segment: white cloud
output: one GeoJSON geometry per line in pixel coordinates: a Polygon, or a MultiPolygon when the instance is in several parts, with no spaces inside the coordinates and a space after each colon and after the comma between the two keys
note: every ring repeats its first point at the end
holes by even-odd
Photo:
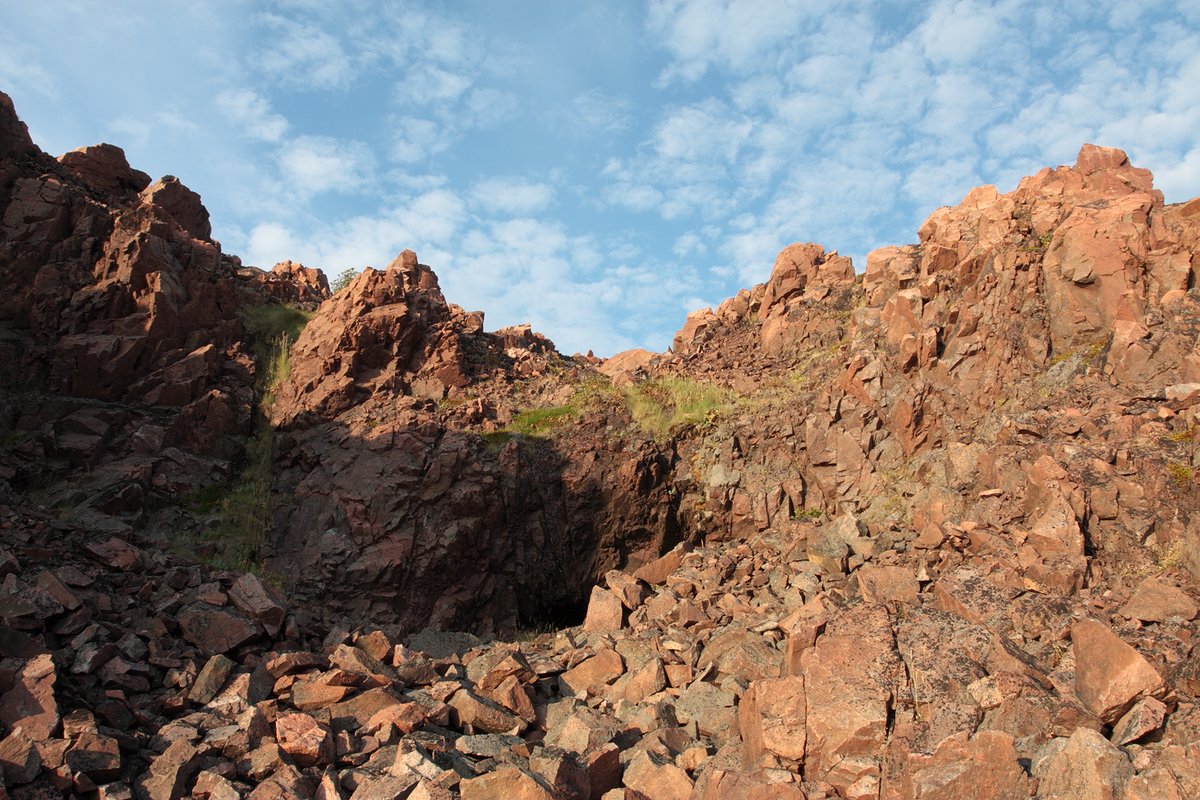
{"type": "Polygon", "coordinates": [[[281,171],[293,190],[303,195],[310,195],[325,191],[352,192],[362,189],[371,179],[374,162],[369,146],[361,142],[341,140],[325,136],[301,136],[283,143],[278,152],[278,160],[281,171]]]}
{"type": "Polygon", "coordinates": [[[451,143],[451,139],[439,124],[431,120],[413,117],[400,117],[389,120],[392,131],[392,139],[390,153],[391,158],[399,163],[410,164],[425,160],[445,150],[451,143]]]}
{"type": "Polygon", "coordinates": [[[408,104],[416,105],[443,104],[453,102],[464,94],[473,82],[471,76],[426,63],[412,66],[395,88],[397,100],[402,106],[408,104]]]}
{"type": "Polygon", "coordinates": [[[288,128],[288,122],[284,117],[272,111],[270,101],[250,88],[227,89],[216,96],[217,106],[235,123],[240,126],[244,135],[267,142],[277,142],[282,139],[288,128]]]}
{"type": "Polygon", "coordinates": [[[355,63],[336,36],[315,22],[298,20],[277,14],[259,14],[256,19],[261,28],[265,29],[269,39],[248,59],[265,74],[282,85],[307,89],[314,88],[328,90],[346,88],[355,76],[355,63]]]}
{"type": "Polygon", "coordinates": [[[511,177],[493,177],[477,182],[471,190],[471,198],[475,205],[484,211],[512,215],[526,215],[544,209],[554,198],[554,188],[548,184],[531,182],[523,178],[511,177]]]}
{"type": "Polygon", "coordinates": [[[751,133],[753,123],[739,113],[722,105],[713,98],[700,103],[673,109],[656,127],[653,137],[653,146],[658,156],[667,159],[686,161],[733,161],[751,133]]]}

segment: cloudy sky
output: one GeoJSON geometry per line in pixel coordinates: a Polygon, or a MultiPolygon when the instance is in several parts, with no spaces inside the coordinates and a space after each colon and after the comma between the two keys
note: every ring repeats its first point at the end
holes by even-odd
{"type": "Polygon", "coordinates": [[[767,278],[777,249],[793,241],[816,241],[851,256],[861,271],[865,253],[880,245],[911,242],[923,217],[984,182],[1007,190],[1041,166],[1071,163],[1084,141],[1123,147],[1138,165],[1151,168],[1169,203],[1200,195],[1200,2],[1151,0],[868,1],[743,0],[373,2],[366,0],[111,2],[0,0],[0,81],[39,144],[53,154],[103,140],[123,146],[134,165],[154,175],[174,174],[203,196],[225,250],[265,269],[287,257],[337,274],[347,267],[383,266],[407,246],[437,271],[448,300],[486,313],[489,329],[529,320],[568,353],[590,349],[603,356],[633,346],[663,350],[687,313],[767,278]]]}

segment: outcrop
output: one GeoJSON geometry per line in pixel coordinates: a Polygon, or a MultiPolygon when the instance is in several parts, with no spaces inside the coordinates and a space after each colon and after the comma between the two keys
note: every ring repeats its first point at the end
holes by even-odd
{"type": "Polygon", "coordinates": [[[446,302],[434,273],[409,250],[330,297],[324,274],[287,261],[264,274],[220,252],[198,197],[171,177],[152,183],[109,144],[45,157],[0,94],[0,269],[15,291],[0,301],[4,447],[0,454],[0,796],[428,798],[1182,798],[1200,794],[1200,612],[1196,421],[1200,392],[1200,199],[1171,206],[1120,150],[1084,145],[1074,166],[1042,170],[1005,195],[988,186],[929,216],[914,244],[875,250],[858,276],[848,258],[809,242],[784,249],[765,283],[688,317],[668,352],[567,358],[527,326],[486,332],[483,316],[446,302]],[[166,546],[183,537],[220,538],[244,488],[260,498],[251,562],[199,564],[166,546]],[[262,328],[263,309],[305,326],[295,339],[262,328]],[[188,499],[216,487],[225,493],[216,513],[188,499]]]}

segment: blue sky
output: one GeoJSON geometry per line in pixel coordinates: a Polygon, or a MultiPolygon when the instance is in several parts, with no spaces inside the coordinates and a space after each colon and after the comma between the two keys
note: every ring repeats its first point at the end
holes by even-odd
{"type": "Polygon", "coordinates": [[[1123,147],[1137,165],[1151,168],[1169,203],[1200,195],[1200,4],[1185,1],[821,2],[778,0],[655,0],[651,2],[324,2],[93,2],[0,0],[0,89],[10,94],[37,143],[53,154],[102,140],[124,146],[132,164],[154,175],[175,174],[203,196],[225,249],[264,269],[287,257],[336,275],[346,267],[383,266],[407,246],[437,271],[449,301],[486,312],[488,328],[529,321],[568,353],[593,349],[602,356],[636,345],[662,351],[688,312],[767,279],[776,251],[792,241],[816,241],[851,256],[860,270],[871,248],[914,241],[918,224],[937,206],[956,203],[974,185],[993,182],[1005,191],[1042,166],[1070,163],[1084,141],[1123,147]]]}

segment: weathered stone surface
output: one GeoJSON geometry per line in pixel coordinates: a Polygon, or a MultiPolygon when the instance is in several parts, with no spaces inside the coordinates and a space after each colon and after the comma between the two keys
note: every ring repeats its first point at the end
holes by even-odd
{"type": "Polygon", "coordinates": [[[236,607],[244,613],[263,624],[269,634],[276,635],[283,623],[286,612],[286,606],[278,592],[251,573],[245,573],[234,582],[229,591],[229,598],[236,607]]]}
{"type": "Polygon", "coordinates": [[[24,735],[34,742],[44,741],[54,735],[60,723],[60,715],[55,690],[57,671],[51,654],[43,654],[27,660],[16,672],[11,687],[0,696],[0,722],[10,731],[19,724],[24,735]]]}
{"type": "Polygon", "coordinates": [[[461,782],[459,786],[463,800],[506,800],[510,797],[514,800],[555,800],[555,795],[551,787],[531,773],[514,767],[503,767],[478,777],[469,778],[461,782]]]}
{"type": "Polygon", "coordinates": [[[775,679],[766,678],[754,681],[739,702],[739,724],[743,745],[744,758],[747,768],[754,769],[765,752],[793,762],[802,762],[805,753],[807,700],[802,676],[793,676],[775,679]]]}
{"type": "Polygon", "coordinates": [[[1129,601],[1119,611],[1124,616],[1146,622],[1161,622],[1173,617],[1179,617],[1185,620],[1195,619],[1199,609],[1195,601],[1181,590],[1153,578],[1148,578],[1139,584],[1129,601]]]}
{"type": "Polygon", "coordinates": [[[910,754],[908,766],[914,797],[924,800],[955,800],[966,796],[982,800],[1016,800],[1029,797],[1030,791],[1029,780],[1014,748],[1012,737],[999,732],[984,731],[971,738],[964,733],[954,735],[942,741],[931,755],[910,754]]]}
{"type": "Polygon", "coordinates": [[[1127,644],[1106,625],[1096,620],[1084,619],[1071,625],[1072,645],[1076,663],[1075,678],[1075,694],[1089,711],[1108,723],[1116,722],[1141,698],[1160,694],[1165,689],[1162,677],[1134,648],[1127,644]]]}
{"type": "Polygon", "coordinates": [[[223,688],[229,676],[237,665],[224,655],[218,654],[209,658],[189,689],[188,696],[192,702],[202,705],[212,700],[223,688]]]}
{"type": "Polygon", "coordinates": [[[597,687],[602,687],[614,681],[624,673],[624,662],[619,653],[612,650],[603,649],[560,675],[559,679],[565,693],[579,695],[597,687]]]}
{"type": "Polygon", "coordinates": [[[238,612],[226,608],[213,606],[203,602],[196,602],[184,607],[177,616],[181,631],[185,639],[198,647],[207,655],[226,653],[261,634],[261,629],[258,624],[238,612]]]}
{"type": "Polygon", "coordinates": [[[585,631],[606,632],[620,630],[623,621],[624,611],[621,600],[613,593],[596,585],[592,589],[583,626],[585,631]]]}
{"type": "Polygon", "coordinates": [[[1113,800],[1121,798],[1126,784],[1135,773],[1127,755],[1097,732],[1086,728],[1078,728],[1057,753],[1046,762],[1041,773],[1035,769],[1035,777],[1039,778],[1038,797],[1053,800],[1113,800]]]}
{"type": "Polygon", "coordinates": [[[334,743],[330,730],[307,714],[300,713],[280,714],[275,720],[275,735],[280,747],[293,761],[298,767],[308,767],[332,764],[335,754],[334,743]]]}

